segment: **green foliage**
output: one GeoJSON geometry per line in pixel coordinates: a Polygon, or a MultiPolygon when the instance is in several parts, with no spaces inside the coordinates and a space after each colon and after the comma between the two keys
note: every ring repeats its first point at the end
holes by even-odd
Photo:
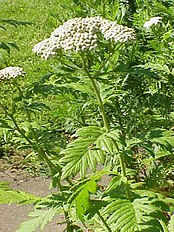
{"type": "Polygon", "coordinates": [[[92,205],[90,201],[90,194],[95,194],[97,189],[97,186],[96,179],[92,178],[92,179],[88,181],[84,184],[79,187],[73,194],[69,200],[72,206],[74,203],[76,206],[76,211],[78,218],[82,221],[84,221],[84,216],[88,209],[89,211],[92,205]]]}
{"type": "Polygon", "coordinates": [[[18,232],[34,231],[38,226],[43,231],[44,227],[57,214],[64,213],[67,231],[84,231],[88,229],[97,232],[103,231],[116,232],[172,232],[174,228],[174,204],[173,197],[174,175],[173,171],[174,163],[173,155],[174,141],[173,122],[174,114],[173,110],[174,90],[173,47],[174,6],[173,1],[120,1],[104,0],[88,1],[71,0],[61,1],[58,5],[57,1],[39,1],[25,2],[21,0],[20,14],[15,15],[19,6],[17,2],[9,7],[10,1],[6,5],[2,3],[4,19],[0,21],[2,33],[0,48],[10,55],[5,63],[14,64],[20,63],[29,75],[20,79],[1,82],[0,125],[0,132],[3,137],[3,142],[17,147],[21,149],[29,149],[31,153],[37,155],[49,167],[54,186],[59,189],[59,193],[45,198],[40,198],[24,192],[10,189],[6,184],[2,183],[0,189],[0,203],[34,204],[37,210],[30,215],[32,219],[22,224],[18,232]],[[102,37],[95,51],[76,53],[65,53],[61,52],[52,60],[42,62],[31,55],[31,50],[34,44],[49,35],[52,30],[65,21],[74,17],[84,17],[97,15],[134,28],[136,32],[136,40],[126,44],[116,44],[112,41],[105,41],[102,37]],[[162,16],[162,21],[147,28],[143,26],[146,21],[157,16],[162,16]],[[13,42],[2,42],[9,41],[11,29],[14,33],[13,42]],[[8,19],[11,11],[15,14],[13,19],[8,19]],[[102,181],[106,176],[108,181],[102,181]]]}
{"type": "Polygon", "coordinates": [[[13,203],[24,204],[34,204],[41,200],[40,198],[22,191],[13,190],[9,188],[7,184],[2,182],[1,184],[0,182],[0,204],[9,204],[13,203]]]}
{"type": "Polygon", "coordinates": [[[97,161],[100,162],[104,163],[105,159],[105,155],[101,149],[97,147],[97,146],[99,142],[102,137],[104,131],[102,129],[95,127],[89,127],[81,129],[76,133],[75,137],[76,136],[79,136],[76,140],[69,144],[69,145],[66,150],[63,151],[63,156],[60,161],[63,164],[68,164],[63,167],[62,179],[72,175],[76,175],[80,170],[80,175],[84,178],[86,171],[88,167],[91,167],[94,172],[96,168],[97,161]]]}
{"type": "Polygon", "coordinates": [[[139,231],[160,231],[160,227],[158,222],[156,218],[156,216],[161,214],[162,216],[162,212],[159,212],[159,208],[155,206],[150,202],[148,198],[142,198],[136,199],[132,201],[125,199],[121,199],[113,198],[115,199],[110,199],[110,201],[108,205],[101,211],[101,215],[105,218],[108,225],[112,228],[117,231],[123,232],[128,231],[126,232],[139,231]]]}
{"type": "Polygon", "coordinates": [[[59,207],[56,207],[45,210],[35,210],[35,211],[30,213],[29,216],[33,218],[21,224],[19,229],[15,232],[22,232],[26,231],[27,232],[31,232],[35,231],[36,228],[40,227],[40,231],[43,231],[46,224],[48,224],[54,217],[59,211],[59,207]]]}

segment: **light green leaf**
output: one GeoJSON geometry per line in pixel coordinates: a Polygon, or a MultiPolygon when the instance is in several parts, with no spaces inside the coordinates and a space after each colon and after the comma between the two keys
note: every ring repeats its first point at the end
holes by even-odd
{"type": "Polygon", "coordinates": [[[174,214],[173,214],[170,219],[168,227],[169,231],[170,232],[174,232],[174,214]]]}
{"type": "Polygon", "coordinates": [[[122,176],[118,175],[118,176],[113,177],[108,186],[105,192],[106,193],[112,190],[117,188],[117,187],[121,185],[122,181],[122,176]]]}
{"type": "Polygon", "coordinates": [[[69,176],[73,176],[80,172],[80,176],[84,177],[88,168],[90,168],[94,171],[96,167],[97,162],[104,163],[105,159],[105,153],[98,146],[97,148],[98,141],[101,137],[104,132],[103,129],[96,127],[85,127],[83,131],[83,129],[78,130],[75,136],[79,136],[76,140],[69,144],[65,150],[62,153],[63,156],[60,161],[64,166],[62,172],[62,179],[64,179],[69,176]]]}
{"type": "Polygon", "coordinates": [[[95,194],[97,189],[97,184],[95,179],[94,178],[89,180],[79,187],[73,194],[70,200],[71,204],[71,208],[75,203],[76,208],[76,212],[78,217],[81,221],[84,221],[84,218],[83,218],[86,211],[89,210],[90,206],[91,206],[90,201],[90,195],[91,193],[95,194]]]}
{"type": "Polygon", "coordinates": [[[152,202],[146,197],[142,198],[138,198],[133,201],[131,201],[127,199],[115,198],[111,198],[109,203],[101,212],[101,214],[106,221],[106,222],[110,227],[115,229],[115,231],[124,232],[133,232],[148,231],[159,232],[160,230],[159,224],[156,218],[152,216],[154,212],[155,213],[159,211],[158,207],[152,204],[152,202]],[[152,220],[157,223],[152,224],[150,223],[152,220]]]}
{"type": "Polygon", "coordinates": [[[28,214],[30,215],[29,216],[34,218],[32,219],[27,221],[21,224],[19,229],[15,232],[31,232],[35,231],[35,229],[39,227],[39,225],[42,232],[46,224],[50,222],[53,218],[59,211],[59,206],[56,207],[54,207],[47,210],[37,210],[28,214]]]}
{"type": "Polygon", "coordinates": [[[170,232],[167,227],[165,223],[163,222],[165,221],[159,220],[160,223],[163,229],[163,232],[170,232]]]}
{"type": "Polygon", "coordinates": [[[62,174],[62,179],[64,179],[70,176],[75,176],[79,171],[81,178],[85,177],[87,169],[89,169],[90,168],[93,172],[96,171],[96,165],[99,163],[104,164],[106,159],[109,155],[112,156],[116,154],[117,154],[117,150],[115,146],[114,140],[117,139],[118,141],[118,132],[116,131],[106,132],[104,128],[102,128],[94,126],[90,126],[79,129],[74,136],[78,138],[68,145],[66,149],[62,152],[63,157],[60,159],[60,163],[63,165],[62,174]]]}
{"type": "Polygon", "coordinates": [[[37,202],[41,200],[42,199],[31,194],[21,191],[13,190],[7,187],[7,184],[5,189],[4,185],[1,185],[0,188],[0,204],[9,204],[13,203],[24,204],[32,204],[37,202]]]}

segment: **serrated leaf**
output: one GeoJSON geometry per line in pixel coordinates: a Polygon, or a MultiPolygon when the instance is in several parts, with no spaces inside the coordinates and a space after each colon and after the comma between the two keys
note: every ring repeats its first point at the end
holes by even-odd
{"type": "Polygon", "coordinates": [[[13,203],[24,204],[32,204],[37,202],[41,200],[42,199],[31,194],[21,191],[13,190],[9,188],[10,189],[6,189],[0,188],[0,204],[9,204],[13,203]]]}
{"type": "Polygon", "coordinates": [[[97,189],[97,184],[95,179],[91,179],[93,180],[90,180],[86,183],[84,185],[80,186],[80,188],[76,190],[76,198],[72,201],[71,205],[73,205],[75,202],[76,207],[76,211],[78,218],[82,221],[84,221],[84,218],[83,218],[86,211],[89,210],[90,206],[91,206],[90,199],[90,194],[95,194],[97,189]]]}
{"type": "Polygon", "coordinates": [[[65,178],[70,176],[74,176],[79,172],[81,177],[85,177],[87,169],[91,168],[90,169],[94,172],[96,168],[97,163],[105,164],[106,156],[109,155],[111,156],[116,152],[115,147],[113,140],[103,128],[90,126],[89,127],[85,127],[81,129],[76,132],[75,136],[78,136],[78,138],[68,145],[66,149],[62,152],[63,157],[60,159],[60,163],[64,165],[63,169],[62,170],[62,179],[66,179],[65,178]]]}
{"type": "Polygon", "coordinates": [[[30,215],[29,216],[34,218],[32,219],[27,221],[21,224],[19,229],[15,232],[31,232],[35,231],[36,228],[40,227],[40,229],[42,232],[46,224],[52,220],[54,216],[58,213],[59,209],[59,206],[55,207],[54,207],[47,210],[37,210],[28,214],[30,215]]]}
{"type": "Polygon", "coordinates": [[[136,199],[133,201],[131,201],[127,199],[115,198],[111,199],[111,201],[101,212],[102,216],[106,219],[107,224],[110,225],[110,228],[114,228],[117,231],[123,232],[148,231],[159,232],[159,225],[158,221],[154,216],[153,218],[153,214],[159,211],[159,208],[152,204],[152,202],[146,197],[142,198],[136,199]],[[154,221],[153,225],[149,222],[154,221]]]}
{"type": "Polygon", "coordinates": [[[108,186],[105,192],[106,193],[107,193],[112,190],[117,188],[119,185],[120,187],[120,185],[122,181],[122,176],[118,175],[118,176],[113,177],[108,186]]]}
{"type": "Polygon", "coordinates": [[[103,151],[99,149],[96,145],[98,139],[99,139],[103,132],[104,131],[99,128],[96,129],[98,130],[93,131],[93,127],[92,126],[92,131],[89,136],[88,130],[91,128],[84,128],[85,132],[87,131],[87,136],[81,128],[76,134],[77,135],[82,135],[74,141],[68,145],[67,149],[66,149],[61,153],[65,156],[64,157],[60,159],[60,162],[64,164],[64,166],[62,170],[62,179],[64,179],[69,176],[73,176],[80,172],[80,176],[84,177],[88,168],[90,168],[94,170],[96,167],[97,161],[103,163],[104,163],[105,159],[105,155],[103,151]]]}

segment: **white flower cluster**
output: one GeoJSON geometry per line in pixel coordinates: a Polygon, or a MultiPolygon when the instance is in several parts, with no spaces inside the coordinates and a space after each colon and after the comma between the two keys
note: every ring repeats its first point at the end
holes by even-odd
{"type": "Polygon", "coordinates": [[[116,22],[112,22],[108,20],[103,19],[101,23],[101,24],[100,28],[101,32],[106,40],[111,40],[116,42],[120,42],[122,43],[131,40],[135,39],[135,37],[134,30],[130,28],[126,27],[122,25],[117,24],[116,22]]]}
{"type": "Polygon", "coordinates": [[[24,76],[25,74],[25,73],[22,68],[16,67],[7,67],[1,70],[0,71],[0,80],[8,80],[12,78],[15,78],[19,76],[24,76]]]}
{"type": "Polygon", "coordinates": [[[149,28],[153,25],[155,25],[161,22],[162,22],[162,17],[158,17],[160,16],[156,17],[150,18],[150,20],[145,22],[144,25],[145,28],[149,28]]]}
{"type": "Polygon", "coordinates": [[[97,48],[97,43],[99,34],[103,34],[104,38],[107,40],[112,40],[116,42],[125,42],[131,40],[135,38],[134,31],[133,29],[119,25],[115,22],[110,21],[102,18],[98,16],[94,17],[76,18],[71,19],[66,22],[53,31],[50,38],[44,40],[34,46],[33,50],[36,54],[41,55],[42,58],[47,59],[56,54],[59,49],[63,49],[65,52],[69,50],[76,51],[76,52],[83,51],[93,50],[93,49],[97,48]]]}

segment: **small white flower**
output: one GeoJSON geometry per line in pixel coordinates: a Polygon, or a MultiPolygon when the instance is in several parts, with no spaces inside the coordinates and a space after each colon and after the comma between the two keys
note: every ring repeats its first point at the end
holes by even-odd
{"type": "Polygon", "coordinates": [[[19,76],[24,76],[26,74],[23,70],[22,68],[17,67],[13,67],[9,66],[11,67],[7,67],[1,70],[0,71],[0,80],[8,80],[12,78],[14,79],[15,78],[19,76]]]}
{"type": "Polygon", "coordinates": [[[162,17],[158,17],[160,16],[156,17],[150,18],[150,20],[145,22],[144,25],[145,28],[148,28],[152,26],[153,25],[155,25],[161,22],[162,22],[162,17]]]}

